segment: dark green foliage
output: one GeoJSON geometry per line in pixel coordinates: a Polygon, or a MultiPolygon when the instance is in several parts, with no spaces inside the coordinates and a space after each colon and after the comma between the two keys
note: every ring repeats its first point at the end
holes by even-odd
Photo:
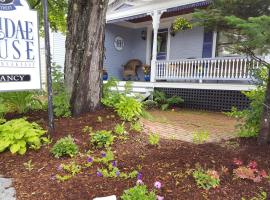
{"type": "MultiPolygon", "coordinates": [[[[48,0],[48,14],[50,23],[50,27],[53,31],[57,31],[58,30],[65,34],[66,30],[66,19],[68,7],[68,1],[64,0],[48,0]]],[[[43,29],[43,12],[42,1],[36,0],[30,0],[28,1],[31,8],[33,8],[39,12],[41,28],[42,31],[43,29]]]]}
{"type": "Polygon", "coordinates": [[[7,122],[1,125],[0,126],[0,152],[2,152],[8,149],[10,150],[12,154],[18,153],[18,154],[22,155],[26,153],[28,145],[31,148],[35,149],[39,149],[41,146],[44,137],[45,141],[46,140],[44,136],[43,138],[42,136],[47,132],[41,128],[38,124],[34,123],[30,123],[25,120],[26,119],[20,118],[22,119],[15,119],[7,122]]]}
{"type": "Polygon", "coordinates": [[[144,185],[137,185],[134,187],[124,191],[124,193],[121,197],[122,200],[156,200],[156,196],[155,192],[151,191],[152,192],[148,192],[147,187],[144,185]]]}
{"type": "Polygon", "coordinates": [[[67,117],[71,116],[70,106],[69,99],[70,99],[66,91],[66,89],[64,85],[64,75],[62,71],[60,66],[53,65],[52,75],[53,85],[52,84],[53,92],[53,100],[54,112],[55,116],[60,117],[67,117]]]}
{"type": "Polygon", "coordinates": [[[74,140],[71,136],[67,136],[67,137],[62,138],[56,142],[51,150],[51,153],[57,158],[65,156],[73,157],[78,154],[78,148],[74,141],[74,140]]]}
{"type": "Polygon", "coordinates": [[[158,107],[158,103],[152,100],[147,100],[143,102],[143,105],[144,109],[148,109],[146,110],[157,108],[158,107]]]}
{"type": "Polygon", "coordinates": [[[177,105],[184,102],[184,101],[181,97],[175,96],[173,96],[169,98],[165,93],[161,91],[155,90],[153,94],[153,98],[155,102],[157,102],[162,110],[166,110],[170,107],[174,105],[177,105]]]}

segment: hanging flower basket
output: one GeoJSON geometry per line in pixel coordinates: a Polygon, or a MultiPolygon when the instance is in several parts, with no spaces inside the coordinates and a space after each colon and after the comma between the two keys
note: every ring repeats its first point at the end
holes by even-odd
{"type": "Polygon", "coordinates": [[[187,30],[192,29],[192,24],[186,19],[181,17],[177,17],[173,23],[172,24],[170,28],[171,35],[173,36],[179,31],[183,30],[187,30]]]}

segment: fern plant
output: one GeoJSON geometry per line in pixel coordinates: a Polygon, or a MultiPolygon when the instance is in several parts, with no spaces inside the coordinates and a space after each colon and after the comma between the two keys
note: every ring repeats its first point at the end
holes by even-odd
{"type": "Polygon", "coordinates": [[[34,123],[30,123],[21,117],[20,119],[17,119],[9,121],[1,125],[0,126],[0,152],[2,152],[8,149],[10,150],[12,154],[13,154],[17,153],[22,155],[26,153],[28,145],[31,148],[35,149],[39,149],[41,146],[42,142],[45,137],[41,137],[47,132],[41,128],[38,124],[34,123]]]}
{"type": "Polygon", "coordinates": [[[176,105],[184,102],[184,100],[180,97],[176,96],[168,97],[167,96],[164,92],[156,90],[155,90],[153,94],[153,98],[155,102],[157,102],[160,107],[162,110],[166,110],[170,107],[174,105],[176,105]]]}

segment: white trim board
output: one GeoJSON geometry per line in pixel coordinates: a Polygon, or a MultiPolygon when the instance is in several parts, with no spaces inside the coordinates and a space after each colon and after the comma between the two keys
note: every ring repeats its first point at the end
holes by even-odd
{"type": "MultiPolygon", "coordinates": [[[[217,84],[213,83],[193,83],[167,82],[153,82],[155,83],[147,82],[132,82],[132,86],[135,88],[170,88],[189,89],[199,89],[216,90],[220,90],[239,91],[249,91],[255,89],[256,89],[256,85],[240,84],[221,83],[217,84]]],[[[124,81],[120,81],[119,83],[119,87],[123,87],[124,86],[126,82],[124,81]]],[[[106,83],[106,81],[103,82],[106,83]]]]}

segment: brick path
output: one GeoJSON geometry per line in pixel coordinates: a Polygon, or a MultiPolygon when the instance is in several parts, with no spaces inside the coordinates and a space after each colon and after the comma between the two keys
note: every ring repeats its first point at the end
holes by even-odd
{"type": "MultiPolygon", "coordinates": [[[[196,127],[204,127],[201,129],[205,130],[205,129],[209,132],[209,137],[206,142],[218,142],[222,140],[226,140],[237,137],[234,131],[228,130],[228,126],[225,120],[228,117],[224,116],[224,122],[222,122],[222,115],[218,116],[220,117],[219,122],[213,122],[209,118],[211,122],[207,121],[208,119],[203,116],[202,119],[195,119],[194,121],[186,119],[186,122],[183,122],[184,120],[179,119],[179,123],[177,123],[177,117],[183,117],[181,118],[189,117],[193,116],[188,116],[179,112],[180,113],[172,113],[170,114],[175,115],[176,119],[175,120],[169,119],[165,122],[160,122],[155,120],[151,120],[141,119],[144,129],[146,133],[155,133],[159,134],[162,138],[169,139],[174,139],[189,142],[193,142],[193,138],[194,132],[198,129],[194,128],[187,127],[186,124],[192,124],[196,127]],[[210,127],[208,131],[206,127],[210,127]],[[210,124],[215,123],[215,126],[210,124]]],[[[155,117],[159,117],[157,113],[154,113],[155,117]]],[[[194,112],[194,116],[198,117],[198,115],[194,112]]],[[[217,116],[213,116],[214,120],[217,116]]],[[[165,113],[168,115],[168,112],[165,113]]],[[[165,115],[160,115],[163,116],[165,115]]]]}

